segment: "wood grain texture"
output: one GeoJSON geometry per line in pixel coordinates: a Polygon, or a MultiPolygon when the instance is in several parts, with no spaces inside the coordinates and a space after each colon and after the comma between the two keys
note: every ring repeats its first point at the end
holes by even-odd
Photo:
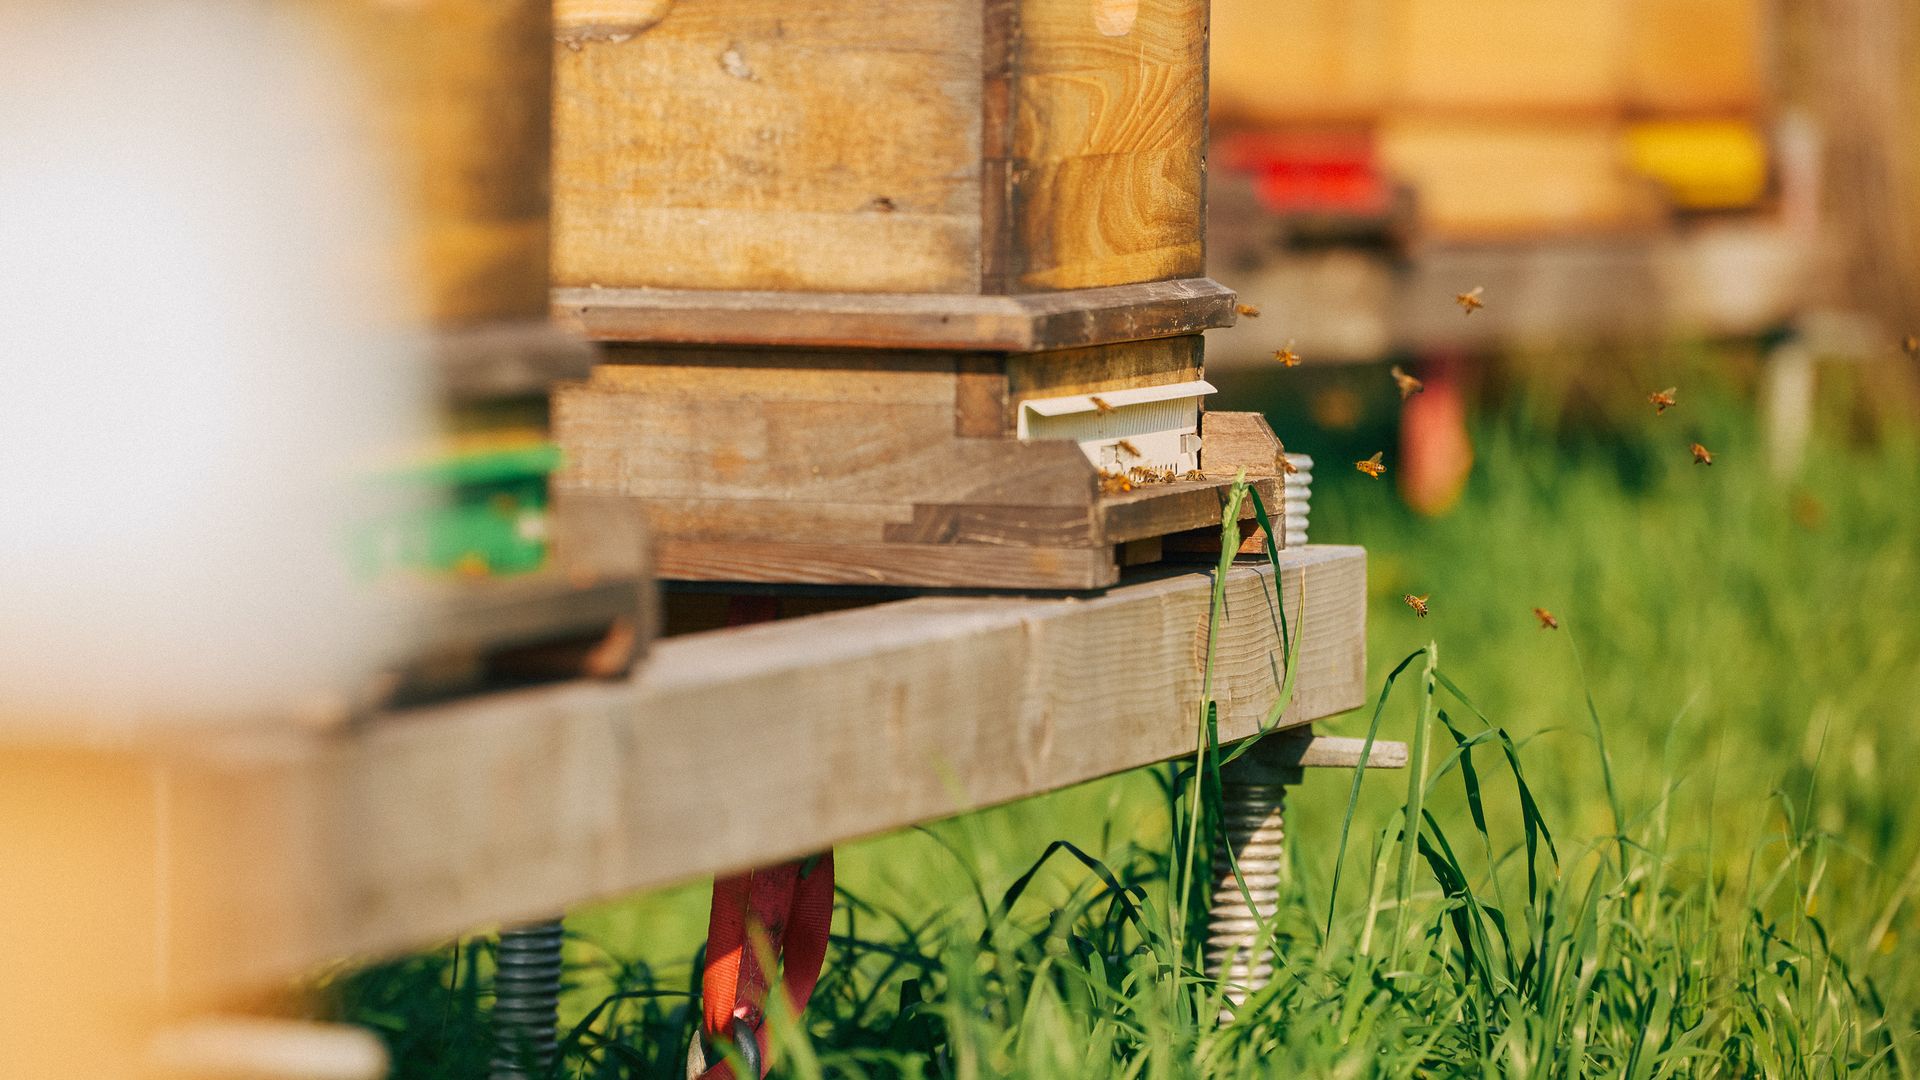
{"type": "MultiPolygon", "coordinates": [[[[562,385],[554,396],[553,430],[567,457],[555,480],[555,490],[631,498],[644,506],[660,544],[659,574],[669,580],[950,588],[1077,590],[1105,587],[1118,579],[1123,545],[1176,533],[1217,530],[1227,487],[1242,468],[1261,485],[1268,508],[1278,513],[1277,442],[1259,417],[1209,413],[1202,420],[1208,479],[1145,485],[1127,494],[1100,495],[1098,473],[1077,444],[1067,440],[1018,441],[1013,410],[1022,398],[1183,381],[1198,376],[1201,344],[1195,335],[1086,349],[1015,355],[817,350],[761,351],[657,346],[618,346],[587,382],[562,385]]],[[[1125,557],[1137,562],[1148,548],[1136,545],[1125,557]]]]}
{"type": "Polygon", "coordinates": [[[795,5],[776,0],[675,3],[658,22],[624,40],[570,41],[556,45],[555,280],[560,285],[859,292],[977,292],[980,256],[981,23],[976,5],[948,0],[862,0],[824,5],[795,5]]]}
{"type": "Polygon", "coordinates": [[[1201,275],[1204,263],[1203,236],[1206,126],[1207,0],[1139,0],[1132,19],[1102,21],[1088,0],[1017,0],[1018,52],[1013,65],[1013,166],[1011,172],[1009,282],[1015,290],[1076,288],[1201,275]]]}
{"type": "Polygon", "coordinates": [[[1006,431],[1017,431],[1017,410],[1023,400],[1181,383],[1201,379],[1205,344],[1200,334],[1105,346],[1011,355],[1005,361],[1009,408],[1006,431]]]}
{"type": "Polygon", "coordinates": [[[1193,333],[1233,323],[1234,293],[1209,278],[1182,279],[1054,292],[993,295],[914,293],[817,293],[704,289],[561,288],[553,292],[554,316],[591,339],[599,341],[994,351],[1016,352],[1068,348],[1193,333]]]}
{"type": "MultiPolygon", "coordinates": [[[[1180,573],[1126,586],[1090,599],[928,598],[665,641],[631,684],[580,683],[491,696],[403,714],[350,733],[278,743],[201,744],[164,767],[172,891],[163,909],[179,930],[162,970],[183,993],[270,984],[340,958],[383,956],[496,922],[518,921],[608,897],[756,865],[1193,752],[1211,583],[1208,574],[1180,573]],[[708,796],[739,763],[715,745],[749,748],[755,760],[781,764],[761,772],[756,798],[714,802],[708,796]]],[[[1295,698],[1282,723],[1297,726],[1364,702],[1365,553],[1355,548],[1314,547],[1286,553],[1278,578],[1297,641],[1295,698]]],[[[1271,568],[1246,566],[1232,571],[1214,675],[1223,740],[1253,734],[1281,682],[1271,568]]]]}

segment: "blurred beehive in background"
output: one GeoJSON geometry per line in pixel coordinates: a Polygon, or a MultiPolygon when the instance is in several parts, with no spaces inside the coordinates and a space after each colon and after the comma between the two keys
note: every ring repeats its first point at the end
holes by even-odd
{"type": "Polygon", "coordinates": [[[1219,130],[1340,128],[1366,133],[1382,175],[1413,187],[1419,228],[1429,236],[1481,239],[1533,234],[1631,229],[1656,225],[1669,206],[1712,210],[1751,205],[1765,193],[1764,131],[1767,103],[1762,4],[1757,0],[1617,0],[1571,5],[1549,0],[1494,0],[1467,6],[1435,0],[1217,0],[1214,6],[1213,107],[1219,130]]]}

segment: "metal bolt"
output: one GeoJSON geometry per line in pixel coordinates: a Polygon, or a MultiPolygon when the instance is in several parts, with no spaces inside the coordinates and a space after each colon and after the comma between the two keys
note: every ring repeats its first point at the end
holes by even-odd
{"type": "Polygon", "coordinates": [[[1234,1007],[1271,980],[1274,971],[1271,932],[1263,933],[1278,909],[1280,890],[1286,878],[1284,812],[1287,786],[1301,780],[1301,768],[1291,765],[1277,765],[1263,759],[1259,746],[1223,768],[1222,838],[1234,860],[1222,868],[1212,893],[1207,954],[1209,971],[1223,984],[1228,1002],[1234,1007]]]}
{"type": "Polygon", "coordinates": [[[532,1080],[547,1075],[557,1055],[557,1008],[562,972],[562,922],[555,920],[501,931],[496,961],[494,1020],[495,1047],[490,1080],[532,1080]]]}

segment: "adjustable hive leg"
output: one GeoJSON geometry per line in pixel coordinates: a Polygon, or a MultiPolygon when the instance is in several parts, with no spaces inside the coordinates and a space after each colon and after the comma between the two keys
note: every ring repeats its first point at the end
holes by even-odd
{"type": "Polygon", "coordinates": [[[491,1070],[491,1080],[525,1080],[546,1075],[557,1054],[557,1006],[562,970],[562,922],[557,919],[501,932],[496,964],[496,1000],[494,1008],[495,1049],[491,1070]]]}
{"type": "Polygon", "coordinates": [[[1269,736],[1223,769],[1223,838],[1233,854],[1233,864],[1222,867],[1212,897],[1207,958],[1210,973],[1224,985],[1227,1004],[1222,1020],[1273,978],[1274,969],[1271,921],[1278,908],[1280,889],[1286,878],[1283,813],[1287,786],[1300,782],[1306,767],[1403,768],[1408,763],[1405,743],[1376,742],[1369,748],[1363,739],[1319,737],[1303,732],[1269,736]]]}
{"type": "Polygon", "coordinates": [[[1215,881],[1210,913],[1207,956],[1209,971],[1224,984],[1229,1005],[1237,1007],[1250,993],[1269,982],[1273,974],[1270,922],[1278,907],[1280,887],[1285,877],[1284,814],[1286,787],[1301,780],[1301,768],[1271,763],[1256,748],[1223,769],[1223,839],[1232,856],[1215,881]]]}

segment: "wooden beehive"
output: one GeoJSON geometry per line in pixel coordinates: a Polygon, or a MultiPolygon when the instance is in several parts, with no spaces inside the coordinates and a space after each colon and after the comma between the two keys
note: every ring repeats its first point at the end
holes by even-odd
{"type": "Polygon", "coordinates": [[[1125,563],[1156,558],[1169,534],[1219,527],[1224,489],[1243,468],[1278,513],[1277,442],[1257,418],[1206,415],[1200,331],[1234,321],[1234,294],[1203,276],[1207,4],[1202,0],[875,0],[797,6],[762,0],[687,3],[560,0],[557,31],[555,311],[593,339],[614,344],[591,378],[556,395],[554,429],[567,454],[561,489],[634,497],[646,505],[665,579],[1084,590],[1113,584],[1125,563]]]}
{"type": "MultiPolygon", "coordinates": [[[[1204,0],[861,0],[815,5],[748,0],[672,4],[662,0],[560,0],[558,11],[554,277],[565,303],[588,309],[718,306],[780,314],[802,294],[906,294],[924,297],[918,310],[954,322],[1015,308],[966,300],[1203,278],[1207,4],[1204,0]]],[[[776,325],[735,328],[728,340],[781,341],[776,325]]],[[[1103,305],[1158,302],[1150,291],[1096,298],[1103,305]]],[[[1211,318],[1225,310],[1223,289],[1197,282],[1192,290],[1212,297],[1211,318]]],[[[871,343],[918,346],[906,338],[871,343]]]]}

